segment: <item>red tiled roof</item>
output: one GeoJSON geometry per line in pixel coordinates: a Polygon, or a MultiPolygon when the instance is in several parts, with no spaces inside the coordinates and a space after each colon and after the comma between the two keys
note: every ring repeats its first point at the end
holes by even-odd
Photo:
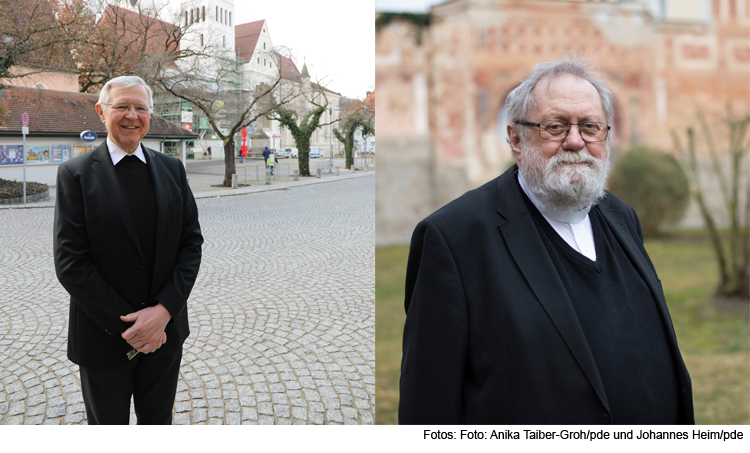
{"type": "MultiPolygon", "coordinates": [[[[29,130],[30,134],[47,135],[78,135],[85,130],[95,131],[99,136],[107,136],[107,131],[94,108],[99,95],[91,94],[49,90],[10,86],[0,92],[0,135],[21,135],[22,119],[23,112],[30,116],[29,130]]],[[[182,128],[154,114],[151,118],[148,138],[196,138],[197,134],[182,128]]]]}
{"type": "Polygon", "coordinates": [[[340,93],[333,91],[316,83],[311,83],[312,86],[317,88],[321,88],[323,90],[333,94],[341,96],[340,95],[340,93]]]}
{"type": "MultiPolygon", "coordinates": [[[[235,26],[235,50],[239,59],[246,62],[251,59],[258,41],[259,36],[265,25],[265,20],[260,20],[235,26]]],[[[302,75],[291,58],[285,56],[277,53],[281,70],[282,78],[298,82],[302,82],[302,75]]],[[[323,87],[324,90],[334,94],[340,94],[323,87]]],[[[319,85],[313,83],[312,86],[319,87],[319,85]]]]}
{"type": "Polygon", "coordinates": [[[141,41],[143,32],[147,33],[146,45],[150,51],[164,51],[165,44],[169,42],[169,51],[179,51],[179,41],[180,27],[137,12],[122,8],[115,5],[108,5],[96,26],[103,28],[114,29],[130,42],[141,41]]]}
{"type": "Polygon", "coordinates": [[[292,80],[299,81],[300,73],[293,61],[288,57],[282,55],[278,55],[281,67],[282,77],[288,79],[292,80]]]}
{"type": "Polygon", "coordinates": [[[264,27],[265,20],[260,20],[243,24],[235,26],[235,51],[241,61],[248,61],[251,59],[258,41],[259,36],[264,27]]]}

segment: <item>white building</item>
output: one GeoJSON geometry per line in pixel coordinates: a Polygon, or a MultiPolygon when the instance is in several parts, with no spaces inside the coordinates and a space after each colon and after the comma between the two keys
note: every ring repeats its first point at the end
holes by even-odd
{"type": "MultiPolygon", "coordinates": [[[[312,97],[315,102],[321,102],[323,92],[330,108],[321,118],[321,123],[327,123],[338,118],[338,102],[340,94],[319,86],[312,81],[305,64],[300,73],[291,54],[286,55],[274,44],[267,21],[263,19],[237,25],[233,0],[171,0],[169,8],[179,12],[180,25],[189,27],[189,31],[181,41],[183,48],[212,46],[218,50],[225,49],[231,56],[223,55],[218,67],[206,69],[216,72],[225,69],[230,58],[236,65],[231,69],[237,73],[237,78],[224,78],[227,90],[254,91],[259,84],[273,84],[280,72],[283,80],[276,97],[283,97],[292,92],[320,92],[312,97]]],[[[282,130],[278,122],[262,119],[254,127],[262,127],[270,139],[272,148],[295,147],[294,141],[289,131],[282,130]]],[[[316,130],[311,140],[311,147],[326,155],[340,152],[341,145],[332,134],[332,126],[327,125],[316,130]]],[[[217,138],[205,120],[198,113],[192,117],[193,128],[205,141],[217,138]]],[[[307,95],[307,100],[300,99],[288,105],[297,111],[302,115],[314,107],[309,101],[312,95],[307,95]]]]}

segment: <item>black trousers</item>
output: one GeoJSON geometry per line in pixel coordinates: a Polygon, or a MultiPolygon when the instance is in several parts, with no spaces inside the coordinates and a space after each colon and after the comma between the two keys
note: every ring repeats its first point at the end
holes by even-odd
{"type": "Polygon", "coordinates": [[[130,403],[132,395],[138,425],[168,425],[172,423],[172,412],[175,398],[182,352],[181,348],[177,351],[165,351],[161,349],[149,354],[140,353],[125,366],[114,368],[97,368],[80,366],[82,392],[89,425],[129,425],[130,403]]]}

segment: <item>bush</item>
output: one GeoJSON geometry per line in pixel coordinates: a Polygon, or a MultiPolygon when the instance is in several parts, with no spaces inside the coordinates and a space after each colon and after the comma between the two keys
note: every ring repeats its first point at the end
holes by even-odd
{"type": "Polygon", "coordinates": [[[652,148],[637,146],[627,151],[615,165],[609,176],[609,190],[630,205],[638,214],[644,235],[653,236],[676,224],[682,219],[689,202],[689,184],[686,174],[674,156],[652,148]]]}
{"type": "MultiPolygon", "coordinates": [[[[23,197],[23,181],[11,181],[0,178],[0,198],[19,198],[23,197]]],[[[26,192],[27,196],[42,193],[50,189],[47,184],[27,181],[26,184],[26,192]]]]}

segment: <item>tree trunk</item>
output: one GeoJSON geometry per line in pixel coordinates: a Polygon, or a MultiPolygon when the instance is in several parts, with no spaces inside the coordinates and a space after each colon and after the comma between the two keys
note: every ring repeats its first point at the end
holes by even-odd
{"type": "Polygon", "coordinates": [[[304,133],[300,133],[295,137],[295,143],[298,148],[298,162],[299,172],[300,176],[310,176],[309,164],[310,142],[310,136],[304,136],[304,133]]]}
{"type": "Polygon", "coordinates": [[[354,131],[350,131],[346,136],[345,151],[346,169],[351,169],[354,163],[353,154],[354,138],[353,140],[354,135],[354,131]]]}
{"type": "Polygon", "coordinates": [[[235,155],[235,147],[233,137],[229,137],[228,141],[224,143],[224,151],[225,173],[223,184],[224,187],[231,187],[232,183],[232,175],[236,174],[235,155]]]}

